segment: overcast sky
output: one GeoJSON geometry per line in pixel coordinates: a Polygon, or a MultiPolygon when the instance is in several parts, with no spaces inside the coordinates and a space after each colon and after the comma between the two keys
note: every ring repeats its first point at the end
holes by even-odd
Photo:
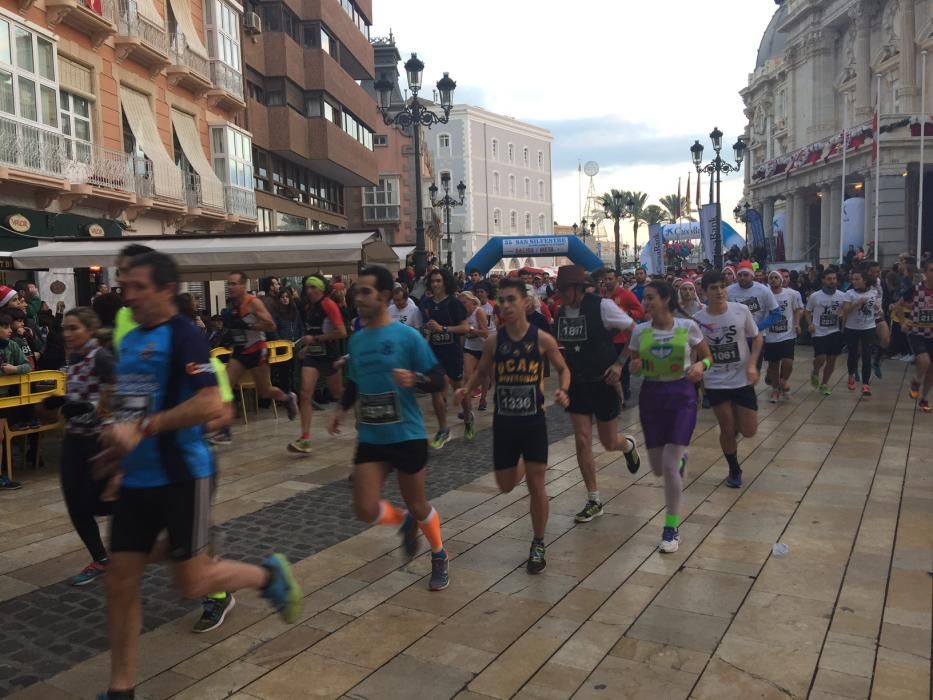
{"type": "MultiPolygon", "coordinates": [[[[676,193],[678,176],[685,186],[691,166],[689,148],[697,138],[705,145],[707,159],[713,153],[707,135],[717,124],[723,132],[728,152],[745,125],[740,91],[754,67],[761,36],[776,8],[774,0],[574,0],[568,3],[554,0],[485,0],[417,2],[410,0],[374,0],[373,36],[385,36],[391,27],[404,62],[414,50],[425,63],[424,84],[430,87],[447,70],[458,83],[454,101],[478,106],[550,129],[555,138],[553,157],[554,218],[566,226],[580,219],[577,163],[596,160],[601,168],[594,182],[599,193],[613,188],[645,191],[654,204],[661,195],[676,193]]],[[[722,205],[728,219],[743,190],[740,174],[723,180],[722,205]]],[[[589,179],[583,176],[584,196],[589,179]]]]}

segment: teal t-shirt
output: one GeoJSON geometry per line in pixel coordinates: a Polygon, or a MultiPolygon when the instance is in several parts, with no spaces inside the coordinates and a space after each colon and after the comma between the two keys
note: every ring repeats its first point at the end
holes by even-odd
{"type": "Polygon", "coordinates": [[[351,336],[349,347],[348,378],[358,386],[358,437],[360,443],[387,444],[426,439],[423,416],[416,399],[416,389],[399,388],[393,378],[393,369],[402,369],[426,374],[439,364],[429,344],[417,330],[400,323],[391,323],[380,328],[363,328],[351,336]]]}

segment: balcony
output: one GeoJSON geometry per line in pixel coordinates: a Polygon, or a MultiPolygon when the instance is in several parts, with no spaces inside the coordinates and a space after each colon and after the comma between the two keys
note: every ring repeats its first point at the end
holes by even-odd
{"type": "MultiPolygon", "coordinates": [[[[377,159],[377,155],[365,147],[335,124],[324,118],[311,118],[306,120],[310,144],[308,160],[311,167],[321,174],[347,187],[368,187],[376,185],[379,181],[377,159]]],[[[272,129],[270,124],[270,138],[272,129]]]]}
{"type": "Polygon", "coordinates": [[[69,192],[59,196],[59,206],[62,211],[68,211],[78,204],[87,202],[105,208],[111,218],[115,218],[137,201],[134,158],[128,154],[109,150],[96,145],[64,137],[64,147],[65,154],[64,174],[71,184],[69,192]]]}
{"type": "Polygon", "coordinates": [[[128,58],[149,69],[151,75],[154,76],[171,63],[169,59],[169,43],[166,31],[139,14],[133,0],[119,0],[120,6],[115,41],[117,62],[121,62],[128,58]]]}
{"type": "Polygon", "coordinates": [[[228,220],[234,222],[246,219],[251,220],[257,220],[257,215],[255,193],[254,191],[226,185],[224,189],[225,191],[225,206],[228,216],[228,220]]]}
{"type": "Polygon", "coordinates": [[[243,109],[246,104],[244,96],[243,81],[241,73],[220,60],[210,60],[210,71],[211,81],[214,87],[207,92],[210,103],[217,108],[231,112],[237,112],[243,109]]]}
{"type": "Polygon", "coordinates": [[[23,123],[0,117],[0,182],[4,181],[13,182],[47,190],[67,191],[68,185],[64,171],[65,159],[63,137],[60,133],[37,126],[23,123]]]}
{"type": "Polygon", "coordinates": [[[117,29],[114,19],[113,0],[47,0],[46,4],[48,27],[54,30],[59,23],[69,26],[91,37],[93,47],[98,48],[109,37],[114,35],[117,29]]]}
{"type": "Polygon", "coordinates": [[[184,34],[179,32],[171,35],[169,45],[169,56],[170,64],[166,68],[166,74],[171,85],[175,85],[185,88],[198,97],[209,91],[212,85],[210,63],[207,59],[191,51],[188,45],[184,34]]]}

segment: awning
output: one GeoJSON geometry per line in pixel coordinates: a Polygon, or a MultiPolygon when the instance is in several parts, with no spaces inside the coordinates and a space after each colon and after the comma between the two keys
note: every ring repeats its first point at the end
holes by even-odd
{"type": "Polygon", "coordinates": [[[182,200],[183,194],[181,172],[167,152],[159,134],[152,109],[147,98],[141,94],[121,86],[120,91],[121,104],[131,130],[139,146],[152,163],[156,195],[182,200]]]}
{"type": "Polygon", "coordinates": [[[345,232],[347,233],[256,234],[217,236],[168,236],[149,238],[135,236],[118,239],[88,239],[50,242],[12,253],[14,268],[19,269],[45,269],[113,266],[118,252],[129,243],[140,243],[173,256],[179,266],[183,281],[225,280],[230,270],[244,271],[251,279],[272,275],[304,275],[316,272],[351,274],[357,272],[359,264],[382,264],[393,270],[398,270],[399,258],[389,245],[374,232],[345,232]]]}
{"type": "Polygon", "coordinates": [[[201,198],[205,204],[222,210],[225,208],[224,187],[204,153],[196,121],[194,117],[188,114],[172,109],[171,113],[172,123],[181,148],[192,167],[200,175],[201,198]]]}
{"type": "Polygon", "coordinates": [[[415,246],[392,246],[392,248],[398,256],[399,259],[403,264],[407,257],[415,251],[415,246]]]}
{"type": "Polygon", "coordinates": [[[196,30],[192,19],[191,8],[188,0],[170,0],[170,4],[176,21],[177,31],[183,35],[187,48],[197,55],[207,59],[208,53],[196,30]]]}

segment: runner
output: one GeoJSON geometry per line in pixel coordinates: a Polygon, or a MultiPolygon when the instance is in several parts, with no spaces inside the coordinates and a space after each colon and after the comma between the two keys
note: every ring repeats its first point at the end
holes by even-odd
{"type": "MultiPolygon", "coordinates": [[[[464,380],[468,381],[472,377],[482,356],[484,343],[489,335],[488,328],[489,322],[477,296],[468,290],[458,295],[458,299],[464,306],[468,315],[467,320],[469,330],[464,339],[464,380]]],[[[482,392],[479,397],[482,399],[482,392]]]]}
{"type": "Polygon", "coordinates": [[[837,269],[831,266],[823,270],[820,276],[822,288],[811,293],[806,303],[806,316],[810,334],[813,342],[814,358],[811,376],[811,385],[819,390],[823,396],[828,396],[832,393],[829,384],[838,356],[842,353],[845,339],[840,327],[842,308],[846,300],[845,294],[837,289],[837,269]],[[822,382],[819,376],[822,369],[822,382]]]}
{"type": "MultiPolygon", "coordinates": [[[[604,296],[611,299],[627,314],[636,322],[644,321],[645,316],[641,301],[633,293],[622,286],[617,271],[611,268],[602,268],[594,272],[594,277],[601,285],[604,296]]],[[[627,360],[623,366],[621,378],[621,387],[623,394],[623,409],[627,407],[625,403],[631,399],[631,390],[630,373],[627,360]]],[[[613,339],[613,343],[618,356],[622,354],[631,336],[631,332],[626,330],[618,332],[613,339]]]]}
{"type": "Polygon", "coordinates": [[[757,431],[757,399],[755,388],[758,379],[757,358],[762,349],[763,341],[750,310],[743,304],[728,301],[724,275],[717,271],[709,271],[703,274],[701,285],[707,297],[707,308],[694,316],[708,342],[713,364],[704,377],[705,393],[716,416],[720,429],[720,444],[729,467],[729,474],[725,484],[735,489],[742,486],[742,474],[737,455],[737,436],[752,437],[757,431]]]}
{"type": "MultiPolygon", "coordinates": [[[[228,274],[228,289],[232,304],[228,326],[231,330],[233,353],[227,365],[227,372],[231,386],[236,386],[245,373],[250,370],[258,392],[262,397],[285,403],[289,420],[294,420],[298,415],[298,401],[294,392],[287,393],[272,385],[269,366],[267,360],[266,331],[274,331],[276,327],[273,319],[263,302],[254,295],[248,293],[246,288],[247,278],[244,272],[235,271],[228,274]]],[[[214,436],[211,441],[220,444],[229,444],[233,441],[228,427],[214,436]]]]}
{"type": "Polygon", "coordinates": [[[130,259],[120,281],[138,327],[124,337],[117,372],[117,383],[113,398],[115,423],[105,426],[101,439],[104,450],[97,458],[98,476],[123,475],[111,525],[111,552],[106,579],[108,622],[111,644],[111,689],[98,695],[101,700],[125,700],[134,698],[137,647],[142,621],[140,582],[147,564],[170,558],[174,584],[184,597],[199,597],[213,590],[260,589],[288,623],[295,622],[302,611],[302,593],[291,575],[287,560],[282,555],[270,555],[260,567],[208,557],[209,493],[214,464],[200,425],[226,416],[204,335],[178,314],[173,300],[178,284],[178,269],[170,257],[153,252],[130,259]],[[165,545],[156,542],[162,531],[168,531],[165,545]]]}
{"type": "Polygon", "coordinates": [[[587,489],[587,500],[583,508],[575,517],[576,522],[587,522],[603,514],[592,449],[592,421],[595,414],[599,439],[606,450],[623,450],[629,472],[637,473],[640,462],[634,439],[618,432],[618,416],[620,412],[620,393],[617,388],[625,358],[617,356],[612,342],[613,332],[632,328],[635,322],[611,300],[584,292],[587,283],[584,268],[577,264],[559,267],[557,284],[562,300],[556,321],[557,339],[571,372],[568,410],[573,425],[578,464],[587,489]]]}
{"type": "MultiPolygon", "coordinates": [[[[755,271],[751,262],[746,260],[739,263],[736,274],[737,282],[728,286],[727,291],[727,301],[745,304],[752,313],[759,331],[764,331],[782,318],[780,310],[772,292],[769,287],[754,280],[755,271]]],[[[760,373],[764,356],[759,354],[757,367],[760,373]]]]}
{"type": "Polygon", "coordinates": [[[312,450],[310,432],[313,408],[312,402],[319,378],[324,377],[329,391],[334,400],[339,401],[342,390],[343,377],[334,364],[340,356],[337,342],[347,337],[347,331],[340,310],[336,303],[327,296],[327,285],[321,276],[311,275],[304,279],[303,300],[300,306],[306,334],[300,340],[301,379],[300,398],[301,436],[286,447],[291,452],[309,454],[312,450]]]}
{"type": "MultiPolygon", "coordinates": [[[[492,290],[489,282],[483,281],[474,286],[473,291],[477,297],[486,316],[487,320],[487,337],[494,337],[497,333],[497,326],[500,321],[498,317],[499,313],[497,306],[491,299],[492,294],[492,290]]],[[[487,410],[487,395],[492,382],[492,377],[487,375],[480,390],[480,395],[478,407],[479,412],[487,410]]]]}
{"type": "Polygon", "coordinates": [[[544,359],[548,358],[558,372],[561,385],[555,392],[555,402],[566,409],[569,405],[568,390],[571,378],[565,362],[553,337],[528,323],[527,313],[530,303],[526,286],[518,280],[508,279],[499,284],[499,306],[505,324],[498,334],[486,339],[477,371],[457,393],[458,397],[483,383],[494,367],[496,384],[493,430],[493,459],[497,484],[502,492],[508,493],[525,478],[529,494],[533,536],[526,568],[529,574],[538,574],[546,568],[546,551],[544,539],[548,516],[548,499],[545,482],[548,454],[548,442],[543,393],[544,359]]]}
{"type": "Polygon", "coordinates": [[[712,363],[710,350],[698,325],[692,320],[674,316],[683,312],[677,301],[673,287],[665,281],[652,281],[646,286],[643,303],[651,321],[635,327],[627,353],[631,358],[632,373],[644,377],[639,397],[640,418],[652,471],[664,479],[666,513],[660,549],[664,553],[675,553],[679,547],[680,503],[687,452],[697,420],[697,395],[695,387],[712,363]],[[699,357],[698,361],[690,362],[693,356],[699,357]]]}
{"type": "Polygon", "coordinates": [[[878,379],[882,379],[881,353],[889,347],[891,340],[891,329],[884,315],[884,290],[881,279],[881,266],[879,262],[872,260],[862,263],[861,270],[867,275],[866,280],[875,290],[880,303],[875,315],[877,342],[873,345],[872,360],[872,371],[878,379]]]}
{"type": "MultiPolygon", "coordinates": [[[[455,390],[461,386],[464,366],[464,355],[461,337],[469,331],[466,309],[454,296],[456,292],[456,282],[448,270],[439,268],[431,271],[428,277],[429,288],[433,297],[423,299],[421,308],[425,332],[432,350],[444,368],[447,379],[443,391],[432,393],[432,404],[438,423],[438,430],[430,445],[435,449],[442,449],[450,441],[450,432],[447,419],[446,388],[447,384],[455,390]]],[[[461,404],[465,427],[464,435],[468,440],[475,436],[471,403],[471,397],[466,395],[461,404]]]]}
{"type": "Polygon", "coordinates": [[[933,364],[930,359],[933,355],[933,259],[928,259],[923,265],[924,275],[923,280],[903,295],[903,302],[909,305],[910,311],[907,320],[909,344],[916,360],[915,374],[910,385],[910,398],[915,399],[919,398],[919,408],[925,413],[930,413],[932,409],[929,400],[930,389],[933,384],[933,364]]]}
{"type": "Polygon", "coordinates": [[[410,298],[407,288],[403,285],[398,285],[393,291],[393,302],[389,307],[390,316],[393,320],[398,321],[417,330],[421,328],[422,324],[422,320],[420,311],[418,307],[410,298]]]}
{"type": "Polygon", "coordinates": [[[770,394],[770,403],[776,403],[789,398],[789,379],[792,373],[795,354],[796,340],[800,332],[800,322],[803,315],[804,306],[799,293],[795,290],[784,286],[784,278],[780,271],[772,270],[768,275],[768,282],[782,317],[770,326],[764,340],[764,358],[768,363],[766,383],[772,387],[770,394]]]}
{"type": "Polygon", "coordinates": [[[358,312],[365,321],[365,327],[351,336],[348,362],[348,381],[338,408],[328,423],[328,432],[337,434],[347,411],[359,400],[358,445],[354,461],[353,498],[357,517],[364,522],[399,527],[407,556],[414,556],[418,550],[417,529],[421,530],[430,544],[432,569],[429,585],[431,591],[443,590],[449,585],[448,557],[443,545],[439,515],[425,497],[425,469],[428,453],[424,420],[416,399],[416,388],[433,393],[444,389],[445,370],[422,337],[410,327],[392,321],[388,311],[393,287],[392,274],[385,268],[373,266],[363,269],[356,284],[358,312]],[[403,512],[381,497],[386,476],[395,469],[399,488],[408,510],[403,512]]]}
{"type": "Polygon", "coordinates": [[[854,269],[850,274],[850,282],[852,286],[845,294],[846,301],[842,310],[844,321],[846,343],[848,350],[847,362],[848,376],[848,390],[854,391],[857,385],[856,378],[859,356],[861,355],[862,396],[871,397],[870,381],[872,370],[873,349],[876,344],[876,318],[880,311],[882,303],[881,298],[874,286],[870,285],[867,273],[854,269]]]}

